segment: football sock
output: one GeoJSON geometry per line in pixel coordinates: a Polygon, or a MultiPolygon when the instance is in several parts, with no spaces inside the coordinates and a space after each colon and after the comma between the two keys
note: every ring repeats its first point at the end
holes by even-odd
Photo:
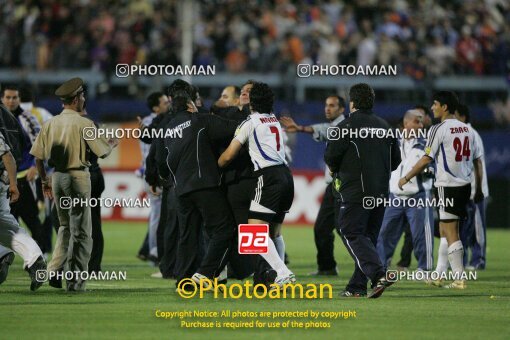
{"type": "Polygon", "coordinates": [[[265,254],[260,254],[277,273],[278,277],[282,277],[287,276],[291,274],[290,270],[287,268],[283,261],[280,257],[277,251],[274,243],[272,239],[268,239],[268,252],[265,254]]]}
{"type": "Polygon", "coordinates": [[[453,273],[457,274],[459,279],[464,270],[463,261],[464,250],[463,247],[462,242],[459,240],[450,245],[448,248],[448,259],[453,273]]]}
{"type": "Polygon", "coordinates": [[[436,272],[440,274],[447,272],[448,268],[448,246],[447,241],[445,237],[441,237],[440,242],[438,254],[437,266],[436,267],[436,272]]]}
{"type": "Polygon", "coordinates": [[[274,239],[275,246],[280,257],[282,261],[285,261],[285,244],[282,234],[274,239]]]}

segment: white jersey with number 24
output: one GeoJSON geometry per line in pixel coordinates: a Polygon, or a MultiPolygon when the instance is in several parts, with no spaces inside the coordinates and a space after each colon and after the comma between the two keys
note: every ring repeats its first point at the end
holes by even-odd
{"type": "Polygon", "coordinates": [[[481,157],[482,153],[481,148],[477,145],[474,133],[470,126],[456,119],[447,119],[436,125],[432,126],[429,132],[427,145],[425,149],[425,154],[435,159],[436,163],[436,179],[434,185],[437,187],[457,187],[466,185],[471,183],[471,178],[473,171],[473,160],[481,157]]]}

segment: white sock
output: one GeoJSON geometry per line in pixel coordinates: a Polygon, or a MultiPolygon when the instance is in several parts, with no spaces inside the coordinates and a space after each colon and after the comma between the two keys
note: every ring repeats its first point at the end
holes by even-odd
{"type": "Polygon", "coordinates": [[[285,244],[282,234],[274,239],[275,246],[280,257],[282,261],[285,261],[285,244]]]}
{"type": "Polygon", "coordinates": [[[438,257],[436,269],[435,271],[440,274],[446,273],[448,269],[448,246],[447,241],[445,237],[441,237],[440,242],[438,253],[438,257]]]}
{"type": "Polygon", "coordinates": [[[20,228],[18,232],[13,235],[11,245],[12,243],[11,249],[21,256],[24,261],[24,268],[30,267],[35,263],[39,256],[42,256],[42,252],[36,242],[28,235],[24,229],[20,228]]]}
{"type": "Polygon", "coordinates": [[[455,274],[459,275],[459,279],[460,279],[460,275],[464,272],[463,259],[464,251],[462,243],[459,239],[448,247],[448,258],[452,270],[455,274]]]}
{"type": "Polygon", "coordinates": [[[274,243],[272,239],[268,239],[268,253],[266,254],[260,254],[269,264],[277,273],[278,277],[284,277],[290,275],[291,273],[282,260],[279,256],[274,243]]]}

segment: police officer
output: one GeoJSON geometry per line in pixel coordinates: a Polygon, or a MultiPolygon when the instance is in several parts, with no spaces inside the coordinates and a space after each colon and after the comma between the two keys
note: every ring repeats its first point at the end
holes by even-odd
{"type": "Polygon", "coordinates": [[[355,263],[355,270],[345,291],[340,295],[344,297],[365,296],[368,278],[372,283],[373,290],[367,297],[376,298],[382,294],[385,288],[393,283],[385,279],[385,271],[376,250],[376,244],[384,213],[384,206],[378,206],[366,210],[362,204],[366,197],[379,198],[387,198],[389,181],[391,172],[397,168],[401,161],[399,147],[396,139],[386,134],[380,139],[378,135],[368,134],[373,129],[390,130],[387,122],[373,114],[372,110],[375,96],[373,89],[367,84],[361,83],[352,86],[349,93],[350,99],[350,116],[338,125],[344,137],[330,142],[325,152],[325,161],[334,176],[334,188],[340,200],[338,223],[337,229],[344,243],[355,263]]]}
{"type": "Polygon", "coordinates": [[[220,188],[220,176],[217,164],[217,156],[214,151],[216,145],[226,145],[234,134],[237,124],[212,115],[198,113],[189,93],[182,91],[178,91],[172,95],[172,103],[175,116],[165,128],[174,134],[165,138],[165,152],[158,158],[158,168],[160,175],[165,178],[169,177],[173,180],[177,201],[179,228],[179,240],[176,269],[177,282],[186,277],[190,277],[199,284],[201,279],[206,277],[211,279],[217,276],[225,264],[236,225],[231,211],[224,193],[220,188]],[[200,261],[197,248],[202,222],[210,239],[204,258],[200,261]]]}
{"type": "MultiPolygon", "coordinates": [[[[54,197],[60,224],[55,249],[49,267],[50,271],[58,270],[63,262],[66,262],[64,270],[72,272],[87,272],[92,248],[92,230],[90,205],[82,203],[68,207],[61,206],[63,196],[84,201],[91,198],[91,186],[89,169],[90,165],[87,155],[87,147],[100,158],[106,157],[116,145],[116,141],[108,141],[103,138],[90,138],[86,140],[84,131],[93,131],[97,137],[97,129],[93,122],[79,113],[84,110],[85,99],[82,79],[74,78],[62,84],[54,93],[61,98],[64,108],[61,114],[46,122],[43,126],[30,152],[36,159],[37,168],[41,177],[44,195],[50,198],[54,197]],[[46,175],[43,161],[48,159],[48,164],[56,169],[50,180],[46,175]]],[[[67,291],[80,291],[85,289],[85,283],[80,276],[75,275],[72,279],[67,281],[67,291]]]]}

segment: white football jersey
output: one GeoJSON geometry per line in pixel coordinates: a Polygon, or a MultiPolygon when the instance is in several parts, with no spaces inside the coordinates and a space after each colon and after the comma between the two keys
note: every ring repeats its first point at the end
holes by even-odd
{"type": "Polygon", "coordinates": [[[242,144],[248,143],[249,152],[255,171],[271,166],[283,164],[288,165],[285,156],[285,145],[283,139],[283,134],[281,126],[274,114],[262,114],[254,112],[243,122],[238,127],[234,138],[242,144]]]}
{"type": "Polygon", "coordinates": [[[464,123],[456,119],[447,119],[442,122],[434,126],[429,130],[428,141],[425,150],[425,154],[435,159],[436,163],[436,174],[435,187],[457,187],[472,183],[471,182],[472,175],[474,171],[473,166],[473,160],[482,157],[482,152],[476,142],[474,133],[471,127],[464,123]]]}

